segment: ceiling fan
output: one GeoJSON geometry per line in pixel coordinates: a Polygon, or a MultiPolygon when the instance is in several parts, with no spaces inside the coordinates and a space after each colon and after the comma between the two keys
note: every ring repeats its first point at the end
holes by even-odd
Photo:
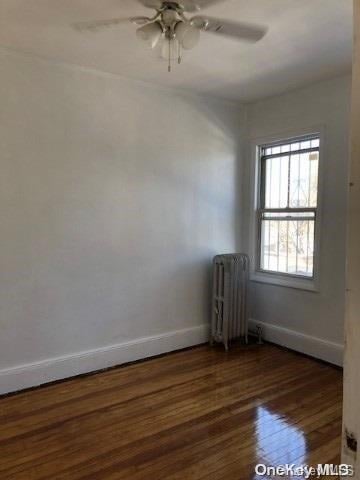
{"type": "Polygon", "coordinates": [[[153,49],[158,48],[162,57],[168,61],[168,71],[171,72],[171,62],[176,59],[180,65],[183,50],[189,50],[193,48],[200,42],[200,31],[212,33],[242,41],[254,43],[262,39],[267,31],[266,27],[221,19],[204,15],[187,16],[188,13],[194,13],[200,10],[226,0],[182,0],[174,1],[152,0],[137,0],[145,7],[156,10],[152,16],[141,16],[126,18],[117,18],[87,22],[74,23],[75,28],[80,31],[96,31],[103,28],[121,24],[129,21],[138,26],[137,37],[145,42],[153,49]]]}

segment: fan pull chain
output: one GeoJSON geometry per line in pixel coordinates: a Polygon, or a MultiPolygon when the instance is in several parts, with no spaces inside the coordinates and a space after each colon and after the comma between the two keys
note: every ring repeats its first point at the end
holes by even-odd
{"type": "Polygon", "coordinates": [[[178,63],[180,66],[182,58],[181,57],[181,44],[182,43],[178,42],[178,63]]]}
{"type": "Polygon", "coordinates": [[[168,39],[169,43],[168,56],[168,71],[170,74],[171,70],[171,39],[169,35],[169,41],[168,39]]]}

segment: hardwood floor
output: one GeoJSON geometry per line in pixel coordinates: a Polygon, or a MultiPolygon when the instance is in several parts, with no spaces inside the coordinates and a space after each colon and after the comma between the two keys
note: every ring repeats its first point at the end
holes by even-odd
{"type": "Polygon", "coordinates": [[[337,369],[271,345],[258,346],[236,347],[227,354],[221,349],[204,346],[87,377],[79,378],[0,400],[0,480],[108,480],[129,479],[165,480],[209,479],[214,480],[261,479],[253,471],[257,463],[272,465],[291,463],[339,463],[341,425],[342,373],[337,369]]]}

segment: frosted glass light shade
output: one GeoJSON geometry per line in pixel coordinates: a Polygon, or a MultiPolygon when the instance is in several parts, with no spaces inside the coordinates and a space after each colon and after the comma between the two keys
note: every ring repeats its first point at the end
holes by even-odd
{"type": "Polygon", "coordinates": [[[159,41],[162,35],[162,29],[158,22],[154,22],[146,25],[138,29],[136,33],[138,38],[146,42],[150,45],[151,48],[155,48],[159,41]]]}
{"type": "Polygon", "coordinates": [[[179,41],[183,48],[189,50],[193,48],[199,43],[200,37],[200,29],[196,28],[191,25],[184,22],[179,22],[175,28],[175,32],[177,40],[179,41]]]}

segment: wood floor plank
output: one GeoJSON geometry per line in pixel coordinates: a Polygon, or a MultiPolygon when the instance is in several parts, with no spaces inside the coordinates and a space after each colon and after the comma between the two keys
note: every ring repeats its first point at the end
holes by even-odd
{"type": "Polygon", "coordinates": [[[342,375],[340,370],[311,359],[271,345],[234,347],[227,355],[220,349],[204,346],[116,369],[0,399],[0,477],[7,480],[139,480],[152,478],[157,480],[242,479],[255,480],[254,470],[256,463],[299,461],[323,463],[327,460],[339,458],[341,429],[342,375]]]}
{"type": "MultiPolygon", "coordinates": [[[[228,407],[223,407],[222,418],[219,418],[221,413],[220,408],[217,408],[221,406],[218,401],[212,403],[216,411],[216,415],[209,416],[209,414],[195,417],[195,420],[191,420],[185,423],[183,417],[181,423],[177,426],[171,427],[173,432],[176,427],[176,433],[178,436],[185,432],[186,434],[190,428],[200,427],[204,424],[207,429],[211,424],[210,420],[213,422],[217,421],[218,422],[228,417],[231,410],[238,412],[245,409],[249,409],[253,407],[252,403],[249,401],[251,397],[246,400],[242,400],[232,405],[230,410],[228,407]]],[[[157,424],[157,429],[155,433],[154,429],[145,429],[146,437],[142,440],[144,440],[139,448],[144,451],[145,450],[147,439],[152,445],[154,436],[159,430],[157,424]]],[[[115,439],[117,446],[117,454],[119,455],[124,452],[124,448],[120,448],[118,447],[129,442],[129,438],[124,437],[120,428],[120,436],[117,440],[115,439]]],[[[156,438],[157,443],[168,440],[168,432],[160,429],[160,433],[157,433],[156,438]]],[[[109,444],[103,444],[107,450],[101,461],[102,463],[106,463],[109,452],[109,444]]],[[[278,386],[273,387],[272,397],[278,397],[278,386]]],[[[135,434],[135,438],[138,440],[137,443],[140,441],[142,432],[131,432],[135,434]]],[[[294,389],[294,383],[292,379],[290,384],[292,385],[283,390],[286,392],[294,389]]],[[[77,450],[74,451],[75,462],[79,462],[79,454],[77,450]]],[[[44,450],[49,451],[49,441],[47,437],[45,439],[46,442],[44,450]]],[[[37,452],[42,452],[41,444],[34,446],[37,452]]],[[[252,402],[260,403],[256,395],[255,395],[252,402]]],[[[85,453],[87,450],[86,446],[91,447],[91,442],[90,445],[82,445],[85,453]]],[[[156,416],[161,418],[161,411],[156,411],[156,416]]],[[[94,425],[95,431],[98,430],[98,420],[94,425]]],[[[94,431],[88,440],[93,441],[94,431]]],[[[77,441],[73,441],[71,445],[78,445],[77,441]]],[[[69,450],[68,453],[68,461],[70,461],[69,450]]],[[[42,458],[42,467],[45,467],[44,463],[42,458]]],[[[103,431],[97,433],[103,435],[103,431]]],[[[99,445],[99,451],[100,451],[102,445],[99,445]]],[[[14,456],[14,452],[12,452],[11,458],[14,456]]],[[[111,424],[112,433],[113,431],[113,425],[111,424]]],[[[55,434],[53,439],[57,440],[55,434]]],[[[84,436],[80,437],[83,441],[84,436]]],[[[229,396],[229,400],[233,397],[229,396]]],[[[101,425],[105,425],[103,421],[101,425]]],[[[51,459],[53,456],[49,455],[51,459]]],[[[314,382],[313,377],[312,380],[314,382]]],[[[175,415],[176,417],[176,410],[175,415]]]]}

